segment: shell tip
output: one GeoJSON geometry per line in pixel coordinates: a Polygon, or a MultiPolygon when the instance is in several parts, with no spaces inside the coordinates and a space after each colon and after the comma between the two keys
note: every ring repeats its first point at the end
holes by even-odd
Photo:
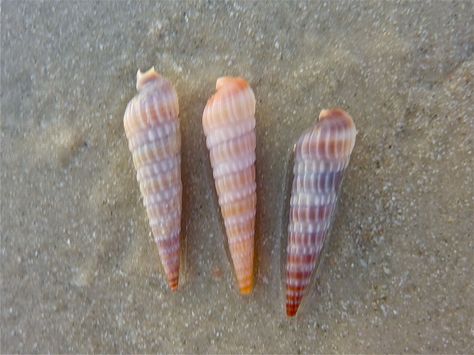
{"type": "Polygon", "coordinates": [[[241,286],[240,290],[241,295],[245,295],[243,296],[250,295],[252,293],[253,289],[253,285],[248,285],[250,286],[242,287],[241,286]]]}
{"type": "Polygon", "coordinates": [[[294,305],[287,304],[286,307],[286,313],[288,317],[294,317],[296,315],[298,308],[298,306],[294,305]]]}
{"type": "Polygon", "coordinates": [[[319,120],[321,120],[335,116],[349,116],[347,112],[342,109],[338,108],[334,108],[332,109],[325,109],[321,110],[319,117],[319,120]]]}
{"type": "Polygon", "coordinates": [[[178,278],[173,278],[175,279],[169,279],[168,282],[169,286],[171,290],[171,291],[176,292],[178,288],[178,278]]]}
{"type": "Polygon", "coordinates": [[[248,84],[246,80],[240,77],[238,77],[224,76],[217,79],[216,84],[216,91],[229,84],[233,84],[243,88],[248,86],[248,84]]]}
{"type": "Polygon", "coordinates": [[[222,87],[233,78],[229,77],[219,77],[216,82],[216,90],[218,90],[222,87]]]}
{"type": "Polygon", "coordinates": [[[327,109],[323,109],[323,111],[322,109],[319,115],[319,120],[321,120],[330,116],[330,114],[331,110],[327,109]]]}
{"type": "Polygon", "coordinates": [[[354,126],[354,123],[352,118],[345,110],[338,108],[335,108],[331,109],[323,109],[320,113],[319,117],[319,121],[322,121],[327,119],[338,118],[343,118],[349,125],[350,126],[354,126]]]}
{"type": "Polygon", "coordinates": [[[319,117],[319,120],[321,120],[337,116],[339,117],[342,116],[346,117],[350,117],[350,115],[344,110],[340,108],[335,108],[331,109],[325,109],[321,110],[319,117]]]}
{"type": "Polygon", "coordinates": [[[137,82],[136,87],[139,92],[144,86],[146,84],[151,81],[156,79],[160,76],[155,70],[154,66],[153,66],[148,70],[142,73],[140,69],[137,72],[137,82]]]}

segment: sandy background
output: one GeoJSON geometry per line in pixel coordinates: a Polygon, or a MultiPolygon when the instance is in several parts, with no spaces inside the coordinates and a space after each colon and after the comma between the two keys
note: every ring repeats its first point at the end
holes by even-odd
{"type": "Polygon", "coordinates": [[[474,113],[474,2],[211,2],[47,2],[1,1],[1,352],[228,352],[232,353],[373,352],[474,352],[474,183],[473,179],[474,113]],[[322,108],[342,106],[354,117],[359,133],[344,185],[337,217],[318,280],[300,317],[295,320],[285,319],[280,288],[281,212],[287,152],[300,134],[313,123],[322,108]],[[140,197],[122,124],[125,105],[135,94],[135,71],[153,66],[177,86],[181,111],[184,199],[183,232],[186,239],[186,280],[176,295],[167,290],[140,197]],[[258,269],[254,294],[248,298],[239,297],[226,254],[201,123],[202,111],[219,75],[242,75],[250,81],[257,98],[258,269]]]}

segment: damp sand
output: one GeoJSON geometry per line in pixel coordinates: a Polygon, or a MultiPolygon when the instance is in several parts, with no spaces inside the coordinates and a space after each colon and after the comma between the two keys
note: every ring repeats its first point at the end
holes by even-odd
{"type": "Polygon", "coordinates": [[[1,198],[1,353],[31,352],[316,353],[353,352],[468,353],[474,348],[474,221],[473,141],[474,137],[474,2],[211,2],[77,2],[1,1],[1,150],[0,154],[1,198]],[[314,122],[322,108],[342,107],[353,116],[359,133],[342,192],[336,220],[317,279],[299,317],[286,320],[281,289],[282,209],[288,153],[297,137],[314,122]],[[135,94],[135,71],[153,66],[175,84],[180,100],[184,196],[183,235],[186,241],[186,273],[180,291],[172,295],[167,288],[145,214],[122,124],[126,104],[135,94]],[[239,296],[223,242],[223,233],[201,123],[202,111],[218,76],[241,75],[248,79],[257,96],[257,259],[256,288],[251,298],[239,296]]]}

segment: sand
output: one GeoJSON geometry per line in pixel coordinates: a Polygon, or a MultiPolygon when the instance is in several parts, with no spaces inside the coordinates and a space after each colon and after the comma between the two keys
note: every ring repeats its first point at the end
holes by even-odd
{"type": "Polygon", "coordinates": [[[357,2],[209,1],[171,2],[1,1],[1,193],[1,353],[154,352],[193,353],[403,353],[466,353],[474,350],[474,160],[474,2],[357,2]],[[335,223],[317,279],[299,317],[286,320],[281,286],[282,212],[288,152],[299,135],[314,122],[322,108],[341,106],[353,116],[359,133],[343,189],[335,223]],[[184,281],[178,293],[171,293],[167,288],[140,197],[122,123],[126,103],[135,95],[135,71],[153,66],[175,84],[180,99],[184,195],[183,236],[186,240],[184,281]],[[213,93],[216,79],[223,75],[242,75],[250,81],[257,98],[257,259],[256,288],[251,297],[240,297],[223,242],[224,238],[200,119],[207,99],[213,93]]]}

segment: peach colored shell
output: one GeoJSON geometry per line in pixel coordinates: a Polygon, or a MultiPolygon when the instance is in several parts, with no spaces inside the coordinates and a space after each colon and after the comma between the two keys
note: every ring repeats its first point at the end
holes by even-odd
{"type": "Polygon", "coordinates": [[[327,237],[334,217],[337,200],[344,172],[348,164],[355,143],[356,131],[352,118],[345,112],[339,109],[323,110],[320,114],[319,120],[314,127],[302,135],[295,146],[292,190],[291,194],[288,233],[286,272],[286,314],[291,317],[296,314],[312,276],[318,265],[322,248],[327,237]]]}
{"type": "Polygon", "coordinates": [[[204,110],[202,122],[210,157],[219,203],[225,226],[229,249],[241,294],[251,294],[253,287],[254,241],[256,208],[255,155],[256,142],[255,127],[255,99],[253,91],[243,78],[223,77],[217,80],[216,87],[217,92],[209,99],[204,110]]]}
{"type": "Polygon", "coordinates": [[[181,142],[178,116],[179,110],[177,94],[171,83],[157,73],[153,68],[144,73],[137,72],[137,86],[138,94],[128,103],[124,117],[124,126],[135,168],[136,174],[144,204],[155,241],[157,245],[161,261],[171,290],[176,290],[179,282],[180,252],[180,230],[182,189],[181,180],[181,163],[180,150],[181,142]]]}

